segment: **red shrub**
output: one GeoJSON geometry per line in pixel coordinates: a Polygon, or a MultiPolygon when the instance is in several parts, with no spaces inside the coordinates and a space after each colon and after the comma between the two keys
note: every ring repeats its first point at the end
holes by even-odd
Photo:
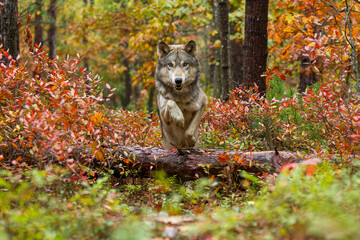
{"type": "Polygon", "coordinates": [[[105,150],[99,147],[103,144],[132,144],[144,145],[148,144],[155,145],[159,143],[158,137],[159,133],[157,119],[149,118],[149,114],[121,110],[115,111],[107,109],[104,105],[107,99],[99,89],[100,78],[82,70],[79,66],[80,61],[75,59],[54,62],[48,59],[45,53],[38,50],[33,56],[34,62],[30,65],[23,65],[20,61],[18,67],[13,60],[8,66],[1,64],[0,69],[0,157],[3,164],[19,164],[24,162],[34,164],[40,167],[56,162],[70,165],[76,162],[73,152],[80,149],[85,150],[98,160],[104,160],[105,150]]]}

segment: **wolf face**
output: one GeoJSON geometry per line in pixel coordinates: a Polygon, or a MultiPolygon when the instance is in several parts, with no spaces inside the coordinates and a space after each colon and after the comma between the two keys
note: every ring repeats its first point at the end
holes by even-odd
{"type": "Polygon", "coordinates": [[[199,134],[199,126],[201,118],[204,113],[207,103],[207,98],[199,83],[200,65],[196,56],[197,48],[195,41],[190,41],[184,45],[168,45],[164,42],[160,42],[157,49],[159,60],[157,64],[155,75],[155,84],[157,88],[157,103],[162,132],[162,140],[164,147],[172,148],[191,147],[196,146],[199,134]]]}
{"type": "Polygon", "coordinates": [[[157,73],[162,83],[168,87],[175,89],[177,91],[181,91],[185,87],[190,85],[193,81],[197,80],[200,70],[200,65],[198,60],[196,56],[197,49],[195,41],[191,41],[184,45],[168,45],[162,41],[158,45],[157,52],[160,59],[159,59],[157,67],[157,73]]]}

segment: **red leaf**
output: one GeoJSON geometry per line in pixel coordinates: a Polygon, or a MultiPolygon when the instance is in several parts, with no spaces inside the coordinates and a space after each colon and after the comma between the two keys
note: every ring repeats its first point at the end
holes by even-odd
{"type": "Polygon", "coordinates": [[[305,174],[307,176],[314,176],[314,172],[315,173],[317,169],[316,170],[316,166],[312,165],[310,165],[306,167],[305,174]]]}
{"type": "Polygon", "coordinates": [[[282,166],[280,170],[281,172],[287,170],[291,171],[291,170],[299,164],[296,163],[288,163],[290,164],[286,164],[282,166]]]}
{"type": "Polygon", "coordinates": [[[220,164],[224,164],[228,162],[230,158],[229,155],[219,155],[219,160],[220,164]]]}

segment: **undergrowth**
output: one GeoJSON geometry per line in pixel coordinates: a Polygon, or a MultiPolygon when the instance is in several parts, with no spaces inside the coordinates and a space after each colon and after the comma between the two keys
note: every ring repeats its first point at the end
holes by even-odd
{"type": "MultiPolygon", "coordinates": [[[[107,177],[91,182],[79,182],[75,184],[60,170],[54,169],[26,171],[23,175],[14,175],[8,171],[2,171],[0,175],[0,198],[1,202],[0,233],[1,239],[146,239],[164,236],[166,221],[172,222],[172,216],[177,216],[179,220],[172,224],[182,229],[177,235],[178,239],[206,239],[208,235],[215,239],[278,239],[282,238],[299,239],[357,239],[359,225],[357,220],[360,214],[359,193],[360,182],[358,159],[352,167],[338,168],[333,164],[325,162],[318,165],[310,173],[306,167],[299,166],[290,171],[285,171],[277,177],[271,175],[260,181],[262,188],[257,189],[248,184],[247,195],[218,193],[215,182],[205,179],[189,185],[180,185],[173,179],[161,178],[148,184],[148,189],[129,189],[122,191],[115,187],[109,186],[107,177]],[[147,204],[141,199],[131,197],[130,191],[147,194],[147,204]],[[180,216],[191,216],[191,221],[185,220],[180,216]]],[[[137,186],[130,184],[126,188],[137,186]]]]}
{"type": "Polygon", "coordinates": [[[0,65],[0,163],[2,170],[0,176],[0,239],[147,239],[157,237],[187,239],[327,239],[357,239],[359,208],[359,189],[358,158],[360,135],[360,111],[357,101],[347,95],[342,80],[334,77],[301,95],[284,88],[280,79],[276,77],[269,80],[270,89],[266,98],[261,97],[252,90],[235,90],[228,102],[212,99],[201,124],[200,133],[200,147],[247,151],[277,149],[297,152],[301,156],[311,153],[323,160],[321,164],[313,163],[305,166],[294,164],[290,166],[279,175],[253,176],[247,173],[239,173],[239,182],[226,181],[215,176],[191,182],[180,182],[177,178],[158,173],[156,178],[139,179],[125,169],[120,179],[116,178],[107,167],[109,158],[106,146],[117,147],[122,145],[149,146],[160,146],[161,130],[156,115],[144,111],[108,110],[106,103],[114,89],[106,83],[108,96],[98,87],[99,77],[78,67],[80,60],[72,59],[51,62],[39,49],[32,56],[35,60],[29,65],[12,62],[0,65]],[[178,223],[170,223],[171,217],[178,217],[178,223]],[[191,220],[180,217],[189,216],[191,220]]]}

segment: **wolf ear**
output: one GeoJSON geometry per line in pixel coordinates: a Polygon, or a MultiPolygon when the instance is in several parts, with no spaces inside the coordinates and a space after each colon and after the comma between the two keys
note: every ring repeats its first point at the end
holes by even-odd
{"type": "Polygon", "coordinates": [[[190,40],[185,46],[185,51],[189,54],[193,56],[196,56],[197,52],[197,46],[195,41],[194,40],[190,40]]]}
{"type": "Polygon", "coordinates": [[[170,51],[170,47],[164,42],[162,41],[160,42],[159,43],[157,49],[157,53],[159,58],[165,57],[170,51]]]}

